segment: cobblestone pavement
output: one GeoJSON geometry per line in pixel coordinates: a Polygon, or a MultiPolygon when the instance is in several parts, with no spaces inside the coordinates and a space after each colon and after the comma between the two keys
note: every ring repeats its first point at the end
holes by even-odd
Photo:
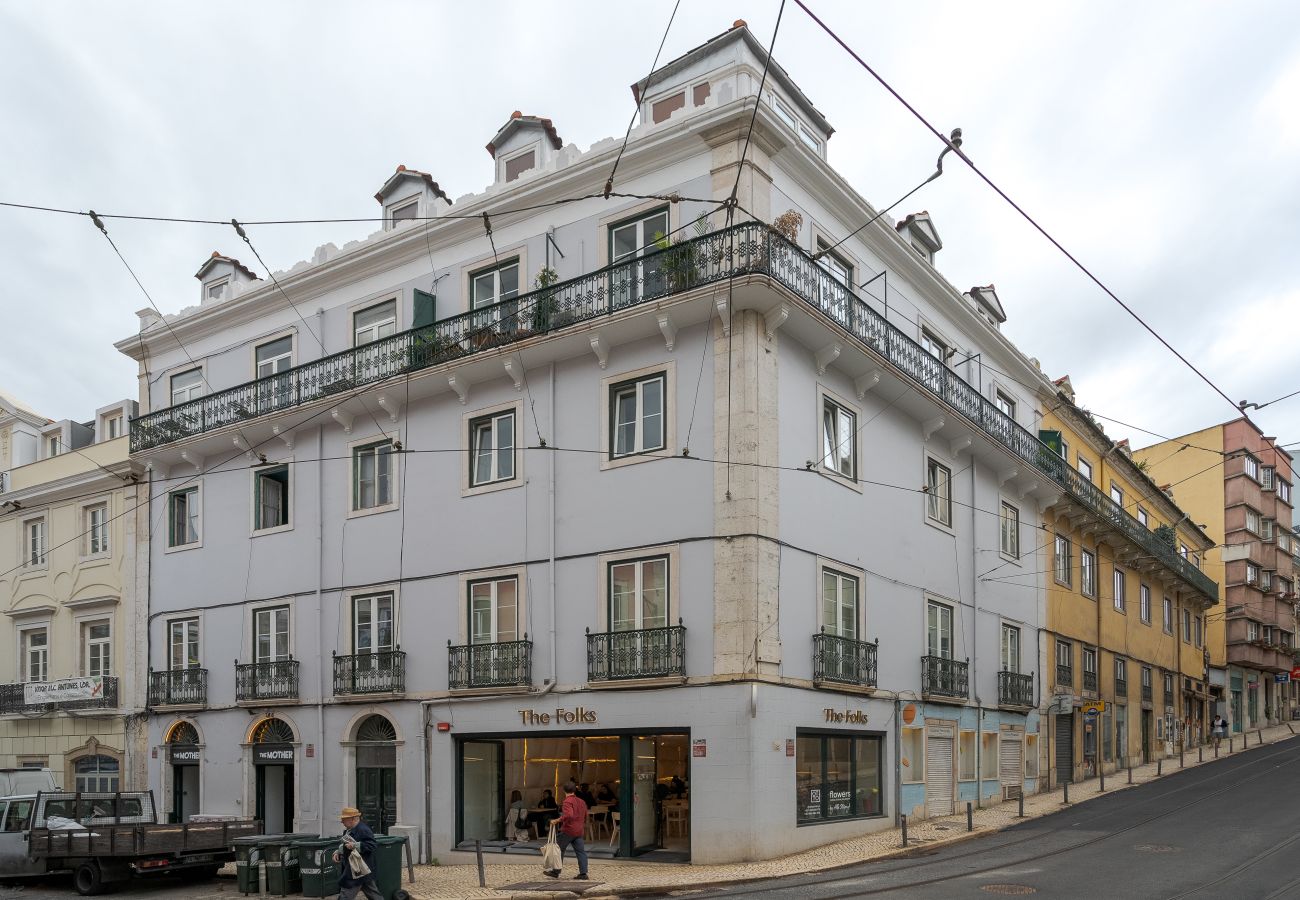
{"type": "MultiPolygon", "coordinates": [[[[586,897],[655,892],[662,893],[820,871],[902,852],[901,831],[893,828],[767,861],[726,865],[671,864],[592,860],[590,871],[593,885],[581,895],[586,897]]],[[[479,888],[474,865],[417,866],[414,885],[403,884],[417,900],[450,900],[454,898],[543,898],[547,893],[502,891],[497,887],[538,880],[538,860],[523,855],[517,863],[485,865],[487,888],[479,888]]],[[[935,847],[967,839],[965,812],[957,816],[913,823],[909,828],[909,846],[935,847]]],[[[1010,801],[974,811],[974,835],[989,834],[1017,822],[1018,802],[1010,801]]],[[[1027,819],[1042,816],[1062,808],[1062,791],[1026,796],[1023,808],[1027,819]]],[[[1294,736],[1290,727],[1283,725],[1248,734],[1249,751],[1294,736]]],[[[1073,806],[1101,795],[1098,779],[1070,786],[1070,801],[1073,806]]],[[[1157,765],[1153,763],[1132,769],[1133,785],[1148,783],[1157,778],[1157,765]]],[[[1127,771],[1106,776],[1106,795],[1129,787],[1127,771]]],[[[1161,761],[1164,775],[1180,770],[1178,756],[1161,761]]],[[[1184,768],[1199,766],[1197,748],[1184,754],[1184,768]]],[[[1214,760],[1213,748],[1206,746],[1200,752],[1206,764],[1214,760]]],[[[551,896],[573,897],[560,882],[551,896]]],[[[1233,756],[1244,752],[1238,735],[1233,756]]],[[[1229,756],[1226,742],[1221,746],[1220,758],[1229,756]]]]}

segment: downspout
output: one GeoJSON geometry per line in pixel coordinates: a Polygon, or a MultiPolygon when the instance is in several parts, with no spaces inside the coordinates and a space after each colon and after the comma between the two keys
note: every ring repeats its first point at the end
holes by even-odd
{"type": "Polygon", "coordinates": [[[977,593],[978,580],[976,576],[974,550],[976,542],[976,460],[972,451],[970,470],[971,498],[970,508],[972,553],[970,566],[971,596],[973,608],[973,622],[971,664],[971,682],[974,690],[977,712],[977,721],[975,749],[976,759],[976,806],[982,809],[983,786],[982,769],[983,718],[984,714],[978,686],[978,645],[979,609],[977,593]]]}
{"type": "Polygon", "coordinates": [[[424,863],[432,863],[432,837],[431,833],[432,819],[431,804],[432,800],[430,770],[432,763],[431,717],[428,704],[422,704],[422,729],[423,755],[422,776],[424,792],[424,863]]]}
{"type": "MultiPolygon", "coordinates": [[[[556,639],[557,632],[556,611],[556,593],[557,587],[556,564],[556,536],[557,524],[556,501],[556,451],[552,449],[548,454],[549,460],[549,495],[548,499],[550,516],[549,543],[549,592],[550,614],[550,664],[551,686],[555,684],[558,677],[556,639]]],[[[553,360],[550,365],[549,390],[549,412],[551,419],[551,439],[553,446],[556,440],[556,389],[555,364],[553,360]]]]}
{"type": "MultiPolygon", "coordinates": [[[[145,532],[145,554],[144,569],[145,581],[143,622],[136,621],[136,628],[143,626],[146,635],[145,682],[143,689],[146,699],[145,710],[142,716],[146,745],[149,741],[150,717],[147,704],[149,672],[152,662],[152,623],[149,613],[151,602],[152,528],[148,527],[145,532]]],[[[153,463],[149,462],[145,467],[146,479],[144,486],[147,494],[146,505],[146,521],[151,527],[153,504],[153,463]]],[[[140,575],[138,567],[135,574],[137,589],[136,613],[140,612],[139,591],[140,575]]],[[[157,784],[162,785],[162,774],[166,763],[160,754],[159,770],[157,784]]],[[[135,545],[140,547],[139,517],[137,512],[136,521],[136,535],[135,545]]],[[[145,767],[147,771],[152,753],[146,757],[145,767]]],[[[138,511],[138,493],[140,486],[137,481],[136,507],[138,511]]],[[[123,741],[127,744],[126,753],[130,752],[130,741],[123,741]]],[[[155,782],[146,775],[146,779],[150,784],[155,782]]],[[[138,664],[135,668],[138,676],[140,668],[138,664]]],[[[200,800],[202,797],[202,786],[200,782],[200,800]]]]}
{"type": "Polygon", "coordinates": [[[901,698],[896,695],[894,701],[894,748],[895,752],[894,805],[895,812],[894,817],[894,827],[901,827],[901,779],[902,775],[901,754],[901,730],[902,726],[901,715],[901,698]]]}
{"type": "MultiPolygon", "coordinates": [[[[1183,694],[1183,673],[1181,660],[1183,640],[1183,608],[1182,591],[1177,593],[1177,619],[1175,624],[1176,662],[1175,685],[1176,711],[1178,731],[1178,742],[1180,749],[1185,747],[1186,729],[1184,725],[1183,694]]],[[[1228,686],[1231,691],[1231,683],[1229,675],[1228,686]]]]}
{"type": "MultiPolygon", "coordinates": [[[[326,747],[324,728],[324,700],[326,693],[324,662],[326,658],[324,643],[323,610],[323,598],[322,593],[324,556],[323,541],[324,535],[323,522],[324,467],[321,461],[323,457],[323,440],[324,424],[317,428],[317,537],[318,561],[315,591],[317,642],[319,648],[318,671],[317,724],[319,747],[317,759],[318,777],[319,833],[324,834],[326,824],[324,791],[325,787],[326,747]]],[[[324,308],[317,308],[317,334],[324,335],[324,308]]]]}

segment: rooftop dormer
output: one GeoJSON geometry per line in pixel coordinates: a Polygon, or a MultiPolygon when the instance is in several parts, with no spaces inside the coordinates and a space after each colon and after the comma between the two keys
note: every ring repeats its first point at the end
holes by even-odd
{"type": "MultiPolygon", "coordinates": [[[[744,20],[737,20],[729,30],[658,68],[649,77],[630,86],[639,106],[642,126],[665,123],[696,112],[757,94],[768,57],[767,51],[749,30],[744,20]]],[[[782,67],[773,59],[768,69],[763,99],[773,113],[789,130],[788,135],[824,159],[826,142],[835,131],[782,67]]]]}
{"type": "Polygon", "coordinates": [[[237,259],[225,256],[214,250],[194,276],[201,282],[201,305],[231,298],[246,285],[258,280],[257,276],[237,259]]]}
{"type": "Polygon", "coordinates": [[[395,171],[374,196],[384,209],[384,230],[391,230],[407,222],[435,216],[451,207],[451,201],[430,174],[398,165],[395,171]]]}
{"type": "Polygon", "coordinates": [[[526,115],[516,110],[488,144],[486,148],[496,163],[495,183],[501,184],[513,182],[528,172],[544,168],[551,163],[563,144],[552,121],[548,118],[526,115]]]}
{"type": "Polygon", "coordinates": [[[943,245],[928,211],[923,211],[909,215],[896,225],[896,229],[918,255],[933,266],[937,253],[943,245]]]}
{"type": "Polygon", "coordinates": [[[993,285],[991,284],[983,287],[972,287],[965,295],[974,307],[977,313],[995,329],[1000,329],[1007,317],[993,285]]]}

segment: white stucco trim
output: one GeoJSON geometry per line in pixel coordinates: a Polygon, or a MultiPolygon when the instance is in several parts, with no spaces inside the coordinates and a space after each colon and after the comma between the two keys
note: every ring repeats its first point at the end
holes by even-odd
{"type": "Polygon", "coordinates": [[[390,487],[391,501],[387,504],[361,509],[353,508],[354,499],[353,495],[356,459],[354,452],[357,448],[380,443],[386,440],[395,443],[401,440],[399,431],[390,431],[357,438],[346,443],[347,457],[347,483],[345,492],[346,518],[351,519],[393,511],[399,509],[402,492],[402,479],[403,475],[402,454],[396,451],[392,455],[393,462],[392,483],[390,487]]]}
{"type": "Polygon", "coordinates": [[[862,483],[862,472],[863,456],[861,446],[863,411],[861,405],[841,395],[820,381],[817,381],[817,401],[814,407],[814,440],[811,458],[817,462],[813,470],[828,480],[862,494],[864,492],[862,483]],[[823,451],[823,410],[827,399],[852,413],[854,417],[853,456],[854,477],[850,478],[827,466],[823,451]]]}
{"type": "Polygon", "coordinates": [[[597,575],[598,582],[596,595],[598,607],[595,611],[595,620],[597,627],[593,628],[593,632],[607,632],[609,628],[609,567],[615,563],[664,556],[668,557],[668,585],[667,624],[671,626],[676,624],[680,614],[680,544],[666,544],[627,551],[605,554],[597,557],[598,568],[597,575]]]}
{"type": "Polygon", "coordinates": [[[356,654],[355,640],[354,599],[391,594],[393,601],[393,639],[394,649],[400,648],[401,639],[401,581],[392,582],[341,591],[339,615],[342,622],[346,623],[346,632],[339,635],[341,645],[339,652],[349,654],[356,654]]]}
{"type": "Polygon", "coordinates": [[[254,538],[293,530],[296,522],[295,508],[296,488],[296,469],[294,456],[290,455],[286,458],[270,461],[264,466],[255,466],[250,468],[249,489],[249,513],[250,537],[254,538]],[[288,522],[284,525],[261,529],[257,527],[259,511],[257,504],[257,483],[259,476],[269,469],[277,468],[284,465],[288,478],[288,488],[286,502],[288,509],[288,522]]]}
{"type": "Polygon", "coordinates": [[[527,605],[528,601],[527,594],[528,579],[526,566],[510,566],[464,572],[458,576],[458,637],[457,644],[467,645],[470,641],[469,602],[469,589],[471,584],[486,581],[513,578],[517,580],[516,591],[517,615],[516,631],[518,640],[523,640],[526,630],[525,626],[529,622],[527,605]]]}
{"type": "Polygon", "coordinates": [[[524,463],[526,452],[523,446],[523,430],[524,408],[522,399],[476,409],[462,415],[461,431],[462,453],[460,463],[460,485],[462,497],[469,497],[523,486],[525,482],[524,463]],[[479,419],[500,414],[509,411],[514,412],[513,437],[514,477],[472,486],[470,473],[474,465],[471,423],[479,419]]]}
{"type": "Polygon", "coordinates": [[[676,455],[677,387],[675,360],[670,359],[658,364],[609,376],[601,380],[599,385],[600,433],[600,469],[605,470],[672,457],[676,455]],[[615,385],[650,377],[661,373],[665,375],[664,394],[664,449],[611,459],[611,390],[615,385]]]}

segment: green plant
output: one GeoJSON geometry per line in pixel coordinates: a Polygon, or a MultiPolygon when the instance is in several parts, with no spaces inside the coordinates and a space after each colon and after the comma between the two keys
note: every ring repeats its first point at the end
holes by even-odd
{"type": "Polygon", "coordinates": [[[792,243],[798,244],[799,235],[803,222],[803,216],[795,209],[790,209],[775,218],[771,227],[792,243]]]}
{"type": "Polygon", "coordinates": [[[1144,474],[1149,474],[1149,469],[1150,467],[1149,460],[1145,459],[1135,460],[1134,464],[1137,469],[1144,474]]]}
{"type": "Polygon", "coordinates": [[[550,328],[558,308],[558,302],[551,287],[558,281],[558,275],[554,268],[547,266],[540,270],[534,280],[534,285],[540,292],[534,303],[532,313],[532,330],[537,331],[546,331],[550,328]]]}
{"type": "MultiPolygon", "coordinates": [[[[697,280],[700,265],[704,260],[704,249],[694,239],[674,240],[662,232],[656,232],[654,236],[655,247],[664,252],[660,257],[659,270],[668,281],[673,290],[681,290],[690,286],[697,280]]],[[[696,239],[703,237],[708,229],[707,214],[701,214],[695,221],[692,227],[696,239]]]]}
{"type": "Polygon", "coordinates": [[[1154,536],[1162,543],[1172,550],[1176,547],[1176,533],[1173,527],[1166,524],[1162,524],[1153,531],[1154,536]]]}

